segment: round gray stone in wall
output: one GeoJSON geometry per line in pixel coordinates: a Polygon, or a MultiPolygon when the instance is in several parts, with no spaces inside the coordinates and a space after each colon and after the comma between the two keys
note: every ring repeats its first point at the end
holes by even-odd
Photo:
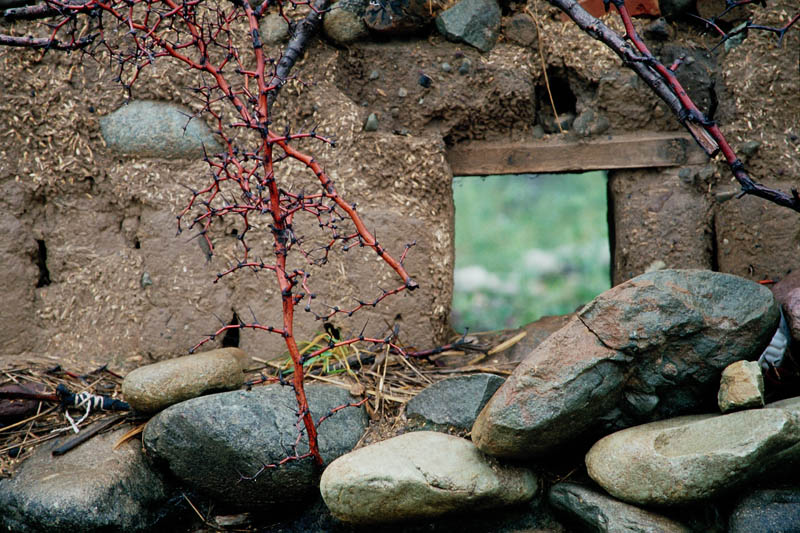
{"type": "Polygon", "coordinates": [[[102,135],[108,147],[117,153],[145,157],[155,157],[172,159],[193,158],[203,155],[203,147],[209,154],[220,151],[221,147],[206,123],[187,108],[171,103],[145,100],[132,102],[122,106],[112,113],[100,119],[102,135]]]}

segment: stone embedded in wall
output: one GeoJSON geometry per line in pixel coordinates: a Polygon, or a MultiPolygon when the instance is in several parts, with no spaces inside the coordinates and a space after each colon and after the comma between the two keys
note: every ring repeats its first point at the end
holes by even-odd
{"type": "Polygon", "coordinates": [[[576,117],[572,125],[572,129],[579,135],[584,137],[588,137],[601,134],[607,131],[610,126],[608,119],[604,116],[595,112],[590,109],[586,109],[576,117]]]}
{"type": "Polygon", "coordinates": [[[608,173],[611,229],[613,234],[610,238],[614,245],[612,251],[612,284],[616,285],[645,272],[654,261],[662,260],[668,268],[697,268],[710,270],[714,267],[711,201],[703,195],[698,194],[694,186],[683,182],[677,169],[652,169],[616,170],[608,173]]]}
{"type": "Polygon", "coordinates": [[[368,31],[363,19],[368,3],[363,0],[339,0],[324,15],[322,29],[326,36],[338,44],[348,44],[363,39],[368,35],[368,31]]]}
{"type": "Polygon", "coordinates": [[[504,381],[502,377],[492,374],[481,373],[473,375],[454,377],[437,382],[427,387],[409,401],[406,407],[406,413],[409,418],[415,418],[423,420],[426,426],[433,425],[432,429],[451,426],[463,429],[470,429],[481,410],[504,381]]]}
{"type": "Polygon", "coordinates": [[[728,526],[729,533],[773,532],[784,531],[800,531],[800,487],[792,486],[786,488],[774,489],[759,489],[751,492],[738,502],[731,513],[728,526]]]}
{"type": "Polygon", "coordinates": [[[283,42],[287,40],[289,36],[289,25],[285,19],[278,13],[271,13],[263,18],[259,29],[263,42],[275,45],[283,42]]]}
{"type": "Polygon", "coordinates": [[[202,157],[205,149],[209,154],[221,150],[221,146],[205,122],[189,109],[173,103],[142,100],[134,100],[99,120],[103,138],[110,149],[121,154],[144,157],[157,157],[170,159],[193,158],[202,157]]]}
{"type": "MultiPolygon", "coordinates": [[[[659,0],[659,6],[662,13],[667,20],[675,20],[684,17],[695,8],[696,3],[695,0],[659,0]]],[[[697,4],[703,3],[705,2],[697,2],[697,4]]]]}
{"type": "Polygon", "coordinates": [[[626,502],[642,505],[674,505],[691,503],[714,498],[746,484],[774,468],[778,468],[787,461],[796,461],[800,452],[800,424],[795,413],[783,408],[742,411],[724,415],[693,415],[664,420],[626,429],[603,438],[594,445],[586,455],[587,470],[592,479],[614,496],[626,502]]]}
{"type": "Polygon", "coordinates": [[[612,498],[598,490],[575,483],[567,482],[559,482],[551,488],[548,495],[549,502],[556,508],[566,513],[589,530],[604,533],[618,532],[623,533],[688,533],[692,530],[684,525],[650,511],[645,510],[612,498]]]}
{"type": "Polygon", "coordinates": [[[532,45],[537,40],[538,32],[536,25],[531,16],[525,13],[518,13],[504,20],[503,29],[503,33],[506,39],[519,45],[525,47],[532,45]]]}
{"type": "Polygon", "coordinates": [[[496,0],[462,0],[440,14],[436,19],[436,24],[438,31],[449,40],[457,42],[464,42],[477,48],[483,52],[487,52],[493,48],[498,38],[501,20],[499,7],[496,0]]]}

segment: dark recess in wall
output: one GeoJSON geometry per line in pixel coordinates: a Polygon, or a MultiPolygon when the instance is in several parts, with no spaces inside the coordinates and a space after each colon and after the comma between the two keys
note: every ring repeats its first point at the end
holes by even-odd
{"type": "Polygon", "coordinates": [[[36,284],[37,289],[51,284],[51,280],[49,271],[47,267],[47,248],[44,240],[37,239],[37,246],[36,263],[39,270],[39,277],[36,284]]]}

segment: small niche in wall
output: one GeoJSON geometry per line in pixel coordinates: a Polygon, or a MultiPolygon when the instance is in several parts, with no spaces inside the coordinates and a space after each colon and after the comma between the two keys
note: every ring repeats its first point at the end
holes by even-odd
{"type": "Polygon", "coordinates": [[[473,332],[520,327],[543,316],[569,313],[610,287],[610,252],[607,216],[607,172],[589,172],[580,174],[505,175],[482,177],[454,177],[453,184],[455,211],[455,281],[451,320],[453,327],[461,333],[467,328],[473,332]]]}

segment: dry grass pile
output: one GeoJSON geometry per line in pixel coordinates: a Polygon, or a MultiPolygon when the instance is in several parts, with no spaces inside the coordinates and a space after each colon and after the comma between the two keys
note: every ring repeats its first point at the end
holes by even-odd
{"type": "MultiPolygon", "coordinates": [[[[355,345],[333,348],[306,361],[307,383],[324,383],[348,389],[356,402],[362,399],[371,419],[370,427],[361,440],[360,445],[370,444],[406,431],[405,404],[423,389],[434,383],[453,376],[484,372],[507,376],[517,364],[501,356],[525,336],[525,332],[510,330],[502,332],[477,333],[466,337],[454,337],[451,343],[429,352],[409,352],[410,358],[382,346],[371,349],[359,349],[355,345]]],[[[87,416],[85,407],[66,409],[55,391],[61,386],[76,394],[84,392],[122,400],[121,385],[124,377],[104,366],[83,374],[67,369],[38,362],[27,362],[12,365],[0,371],[0,477],[10,477],[21,463],[43,444],[55,438],[69,435],[64,453],[88,440],[93,436],[127,421],[135,424],[128,438],[133,437],[141,431],[144,421],[131,412],[92,410],[87,416]],[[21,387],[27,394],[38,395],[39,399],[9,399],[19,393],[21,387]],[[70,418],[80,430],[76,435],[70,418]]],[[[252,387],[291,379],[291,365],[287,355],[270,360],[254,359],[259,365],[248,370],[246,386],[252,387]]],[[[305,354],[328,346],[330,336],[321,334],[309,342],[300,345],[305,354]]]]}

